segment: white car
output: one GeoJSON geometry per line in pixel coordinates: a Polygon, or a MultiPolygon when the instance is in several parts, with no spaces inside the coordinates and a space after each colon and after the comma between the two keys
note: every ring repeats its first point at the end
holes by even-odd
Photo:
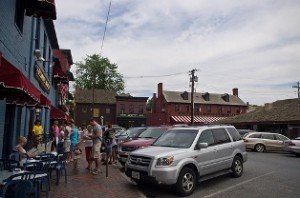
{"type": "Polygon", "coordinates": [[[298,137],[294,139],[287,142],[285,149],[285,150],[295,154],[296,156],[300,156],[300,137],[298,137]]]}

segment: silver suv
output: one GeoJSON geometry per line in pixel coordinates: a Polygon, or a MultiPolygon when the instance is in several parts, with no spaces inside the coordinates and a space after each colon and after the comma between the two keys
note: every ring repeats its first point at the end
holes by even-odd
{"type": "Polygon", "coordinates": [[[197,182],[221,175],[230,172],[233,177],[240,177],[243,172],[243,164],[247,159],[247,154],[243,140],[236,129],[232,126],[202,126],[196,127],[172,128],[155,141],[151,146],[131,152],[125,166],[125,171],[126,175],[138,183],[147,182],[154,182],[160,184],[172,185],[178,194],[182,196],[186,196],[191,195],[197,186],[197,182]]]}

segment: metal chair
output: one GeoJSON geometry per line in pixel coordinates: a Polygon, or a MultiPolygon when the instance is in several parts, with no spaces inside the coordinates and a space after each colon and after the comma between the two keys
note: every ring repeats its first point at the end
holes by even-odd
{"type": "Polygon", "coordinates": [[[32,182],[33,186],[34,186],[30,193],[30,194],[34,194],[35,196],[35,198],[39,197],[38,184],[37,186],[36,177],[36,173],[34,172],[21,172],[23,173],[19,173],[11,175],[10,177],[4,180],[4,182],[8,182],[7,183],[12,181],[25,180],[32,182]]]}
{"type": "Polygon", "coordinates": [[[56,172],[56,185],[59,185],[59,181],[62,174],[63,173],[64,173],[65,179],[65,183],[67,183],[67,167],[66,163],[69,157],[70,152],[66,152],[63,154],[59,154],[57,157],[57,164],[55,168],[56,172]]]}
{"type": "Polygon", "coordinates": [[[18,161],[11,159],[0,159],[0,166],[1,170],[7,170],[11,171],[15,168],[19,167],[20,165],[18,161]]]}
{"type": "Polygon", "coordinates": [[[25,155],[19,152],[14,152],[9,155],[9,159],[10,159],[20,162],[24,156],[25,155]]]}
{"type": "Polygon", "coordinates": [[[31,192],[32,192],[33,187],[33,183],[31,181],[27,180],[11,180],[4,185],[2,193],[2,197],[5,198],[25,198],[29,197],[31,192]]]}

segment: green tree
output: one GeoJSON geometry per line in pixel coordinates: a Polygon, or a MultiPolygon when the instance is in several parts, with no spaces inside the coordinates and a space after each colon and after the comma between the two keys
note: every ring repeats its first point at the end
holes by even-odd
{"type": "Polygon", "coordinates": [[[89,55],[82,61],[76,63],[77,68],[76,72],[76,76],[75,85],[85,89],[93,89],[93,85],[95,89],[103,89],[108,90],[115,91],[119,93],[124,91],[124,83],[123,76],[117,72],[117,68],[118,68],[117,64],[111,63],[109,59],[97,54],[89,55]]]}

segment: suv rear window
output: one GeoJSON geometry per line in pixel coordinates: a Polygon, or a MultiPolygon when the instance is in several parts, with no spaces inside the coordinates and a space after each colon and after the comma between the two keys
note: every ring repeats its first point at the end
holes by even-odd
{"type": "Polygon", "coordinates": [[[225,129],[212,129],[212,132],[215,139],[216,144],[220,144],[228,142],[232,142],[231,141],[225,129]]]}
{"type": "Polygon", "coordinates": [[[235,141],[238,141],[242,139],[241,136],[238,131],[234,128],[227,128],[227,130],[232,138],[234,142],[235,141]]]}

